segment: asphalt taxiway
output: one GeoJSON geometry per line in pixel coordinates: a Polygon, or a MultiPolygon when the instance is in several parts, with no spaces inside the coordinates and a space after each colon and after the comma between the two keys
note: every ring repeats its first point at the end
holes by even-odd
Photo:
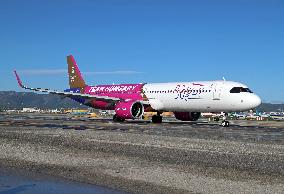
{"type": "Polygon", "coordinates": [[[64,115],[21,114],[0,115],[0,163],[2,167],[20,168],[83,182],[97,184],[135,193],[284,193],[284,122],[244,121],[232,121],[231,127],[223,128],[217,123],[209,123],[205,120],[198,122],[180,122],[168,118],[163,124],[153,124],[147,121],[129,121],[122,123],[115,123],[109,118],[94,119],[64,115]]]}

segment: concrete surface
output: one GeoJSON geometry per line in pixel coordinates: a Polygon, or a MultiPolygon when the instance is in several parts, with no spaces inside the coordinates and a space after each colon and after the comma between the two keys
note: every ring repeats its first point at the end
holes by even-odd
{"type": "Polygon", "coordinates": [[[169,121],[162,124],[154,124],[143,121],[130,121],[123,123],[114,123],[109,119],[98,119],[76,118],[65,115],[12,114],[14,115],[0,115],[0,163],[1,167],[24,169],[50,175],[88,183],[96,184],[135,193],[284,193],[284,131],[283,122],[271,122],[270,125],[259,122],[234,121],[232,126],[228,128],[222,128],[217,123],[195,122],[185,122],[169,121]]]}

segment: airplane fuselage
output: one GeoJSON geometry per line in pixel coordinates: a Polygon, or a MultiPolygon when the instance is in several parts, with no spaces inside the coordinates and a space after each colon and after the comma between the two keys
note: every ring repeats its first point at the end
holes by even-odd
{"type": "MultiPolygon", "coordinates": [[[[69,55],[67,58],[70,89],[66,89],[64,92],[60,91],[41,88],[35,88],[24,86],[15,70],[16,78],[20,87],[30,90],[40,92],[46,92],[70,98],[83,104],[94,108],[101,109],[116,110],[112,120],[122,122],[126,119],[134,119],[143,117],[143,113],[149,111],[155,111],[158,113],[152,117],[152,123],[161,123],[162,119],[161,112],[168,111],[174,112],[176,119],[184,121],[197,121],[202,112],[220,112],[243,111],[252,109],[260,105],[261,101],[259,97],[251,92],[251,90],[245,85],[237,82],[227,81],[207,81],[185,82],[159,83],[150,83],[107,85],[88,86],[84,80],[73,56],[69,55]]],[[[229,122],[224,119],[222,126],[229,126],[229,122]]]]}
{"type": "MultiPolygon", "coordinates": [[[[130,84],[108,85],[88,86],[84,89],[84,93],[93,95],[113,97],[120,98],[125,100],[138,101],[148,100],[151,107],[149,110],[164,111],[177,111],[181,112],[185,111],[200,112],[243,111],[252,109],[259,105],[261,101],[259,97],[250,91],[246,85],[237,82],[225,81],[199,81],[197,82],[181,82],[161,83],[139,84],[130,84]],[[230,91],[234,88],[242,88],[247,90],[236,92],[230,91]]],[[[103,101],[95,100],[84,104],[86,104],[92,107],[100,109],[114,109],[116,105],[103,101]]],[[[67,91],[72,91],[76,92],[75,88],[66,90],[67,91]]],[[[77,101],[83,102],[84,100],[79,98],[77,101]]],[[[80,92],[80,89],[76,91],[80,92]]]]}

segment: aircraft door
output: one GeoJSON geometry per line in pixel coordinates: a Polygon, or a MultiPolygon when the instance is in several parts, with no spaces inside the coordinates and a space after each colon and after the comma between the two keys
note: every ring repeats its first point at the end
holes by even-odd
{"type": "Polygon", "coordinates": [[[214,83],[212,86],[213,96],[213,100],[220,100],[221,98],[221,84],[219,83],[214,83]]]}

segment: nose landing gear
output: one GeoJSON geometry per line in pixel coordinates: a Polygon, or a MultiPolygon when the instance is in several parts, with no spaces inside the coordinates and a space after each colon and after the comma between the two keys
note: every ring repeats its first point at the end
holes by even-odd
{"type": "Polygon", "coordinates": [[[229,127],[230,124],[229,121],[223,120],[221,123],[222,126],[225,127],[229,127]]]}
{"type": "Polygon", "coordinates": [[[228,113],[224,113],[222,122],[221,123],[222,126],[225,127],[229,127],[230,125],[230,123],[227,119],[228,113]]]}

